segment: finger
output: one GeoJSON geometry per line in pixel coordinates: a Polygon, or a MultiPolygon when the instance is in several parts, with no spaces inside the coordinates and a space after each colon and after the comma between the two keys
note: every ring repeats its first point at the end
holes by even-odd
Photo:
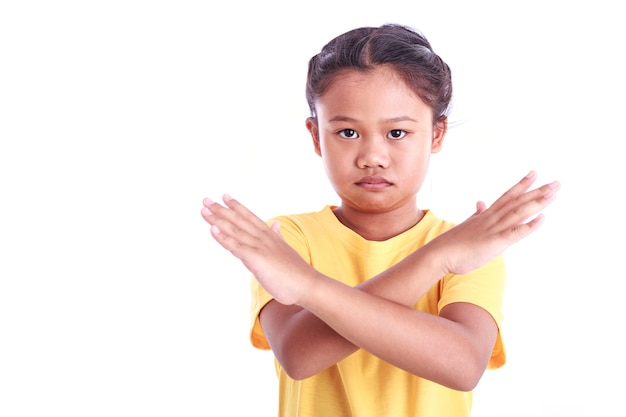
{"type": "Polygon", "coordinates": [[[255,247],[259,245],[258,240],[259,233],[254,230],[254,226],[250,225],[248,221],[228,207],[224,207],[208,198],[203,199],[204,206],[201,211],[202,217],[212,226],[211,231],[213,237],[223,246],[229,250],[233,251],[235,247],[247,246],[255,247]]]}
{"type": "Polygon", "coordinates": [[[208,197],[203,199],[203,206],[209,209],[211,208],[209,207],[216,203],[208,197]]]}
{"type": "Polygon", "coordinates": [[[251,230],[257,229],[263,226],[267,227],[264,223],[242,205],[239,204],[237,207],[222,206],[221,204],[214,202],[210,199],[206,198],[204,201],[205,208],[202,210],[202,214],[209,223],[222,226],[219,228],[224,232],[228,229],[236,228],[241,229],[251,230]],[[231,226],[225,226],[227,222],[231,226]]]}
{"type": "Polygon", "coordinates": [[[208,221],[209,221],[209,216],[213,215],[213,210],[212,212],[211,207],[215,205],[216,203],[208,197],[203,199],[203,207],[201,210],[201,214],[204,219],[208,221]]]}
{"type": "Polygon", "coordinates": [[[216,204],[214,201],[209,198],[204,198],[203,201],[203,206],[200,213],[204,220],[210,223],[212,218],[213,212],[210,208],[215,204],[216,204]]]}
{"type": "Polygon", "coordinates": [[[271,228],[272,231],[278,234],[280,234],[280,222],[276,221],[272,223],[270,228],[271,228]]]}
{"type": "Polygon", "coordinates": [[[204,220],[210,223],[210,219],[212,215],[212,212],[207,207],[203,207],[200,213],[204,220]]]}
{"type": "Polygon", "coordinates": [[[261,219],[257,216],[245,206],[235,199],[228,194],[224,194],[223,197],[224,204],[235,213],[254,227],[265,231],[268,227],[266,222],[261,219]]]}
{"type": "Polygon", "coordinates": [[[559,181],[553,181],[538,188],[516,195],[522,188],[515,190],[515,186],[488,209],[492,215],[492,220],[504,227],[510,227],[525,221],[530,217],[536,215],[541,210],[551,203],[551,198],[555,196],[560,187],[559,181]]]}
{"type": "Polygon", "coordinates": [[[538,229],[543,223],[545,218],[543,214],[536,215],[536,217],[525,223],[517,226],[508,230],[508,237],[512,244],[526,237],[538,229]]]}
{"type": "MultiPolygon", "coordinates": [[[[211,232],[212,236],[217,242],[236,256],[241,259],[248,253],[257,252],[265,246],[267,246],[266,236],[271,236],[275,235],[267,226],[264,234],[255,229],[239,216],[235,216],[233,222],[226,216],[221,216],[216,214],[210,216],[211,232]]],[[[225,208],[217,205],[213,207],[215,212],[221,214],[231,214],[234,212],[229,208],[225,208]]]]}
{"type": "Polygon", "coordinates": [[[223,219],[226,213],[225,213],[224,209],[220,204],[215,202],[209,198],[205,198],[203,201],[203,207],[201,210],[201,215],[209,224],[213,225],[223,219]]]}
{"type": "Polygon", "coordinates": [[[219,244],[227,250],[231,252],[236,257],[241,259],[245,250],[248,246],[240,240],[240,236],[227,233],[224,233],[222,229],[218,225],[213,225],[210,230],[213,237],[219,244]]]}
{"type": "Polygon", "coordinates": [[[475,214],[479,214],[485,211],[487,207],[485,203],[482,201],[478,201],[476,204],[476,210],[475,214]]]}
{"type": "Polygon", "coordinates": [[[518,211],[521,213],[528,212],[525,217],[527,218],[537,213],[548,205],[551,204],[560,188],[560,183],[557,181],[553,181],[538,188],[527,192],[507,204],[505,209],[512,211],[518,211]]]}
{"type": "Polygon", "coordinates": [[[232,249],[233,246],[244,247],[244,246],[257,249],[266,245],[277,236],[282,240],[284,239],[280,233],[280,222],[275,222],[270,225],[266,222],[262,220],[248,209],[242,204],[228,194],[223,194],[223,200],[226,208],[216,203],[210,206],[213,210],[220,218],[216,220],[212,218],[212,223],[216,225],[221,234],[220,238],[224,241],[227,246],[232,249]]]}
{"type": "Polygon", "coordinates": [[[524,194],[532,185],[536,179],[537,175],[535,171],[531,170],[528,174],[512,187],[504,193],[491,205],[489,209],[497,210],[510,202],[510,201],[515,199],[524,194]]]}
{"type": "Polygon", "coordinates": [[[527,193],[522,197],[527,197],[532,196],[532,198],[521,198],[510,203],[506,208],[502,210],[502,215],[496,224],[505,229],[512,227],[517,227],[522,224],[531,225],[538,227],[535,223],[528,222],[528,219],[537,215],[544,209],[553,202],[556,196],[561,184],[556,181],[527,193]]]}

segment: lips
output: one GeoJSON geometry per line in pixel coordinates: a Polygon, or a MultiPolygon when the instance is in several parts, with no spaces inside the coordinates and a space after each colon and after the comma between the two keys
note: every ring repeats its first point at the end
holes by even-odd
{"type": "Polygon", "coordinates": [[[384,177],[376,175],[377,176],[366,176],[360,179],[356,184],[357,185],[365,188],[372,189],[382,189],[388,187],[393,184],[384,178],[384,177]]]}

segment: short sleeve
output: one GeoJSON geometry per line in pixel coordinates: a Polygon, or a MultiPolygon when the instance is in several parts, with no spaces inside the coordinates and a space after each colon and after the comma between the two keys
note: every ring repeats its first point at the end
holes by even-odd
{"type": "Polygon", "coordinates": [[[501,367],[506,361],[506,354],[503,341],[501,328],[503,319],[502,309],[506,272],[504,257],[500,255],[484,266],[467,274],[449,276],[442,280],[441,297],[438,304],[438,310],[441,311],[445,305],[457,302],[465,302],[474,304],[484,309],[494,318],[499,330],[496,342],[487,369],[495,369],[501,367]]]}
{"type": "MultiPolygon", "coordinates": [[[[261,311],[265,305],[274,298],[262,287],[254,276],[252,276],[250,284],[251,304],[250,308],[251,318],[250,340],[253,346],[259,349],[269,350],[270,347],[262,328],[259,317],[261,311]]],[[[310,263],[310,251],[301,226],[294,216],[283,216],[272,219],[266,223],[269,225],[276,221],[280,221],[280,232],[286,242],[306,260],[310,263]]]]}

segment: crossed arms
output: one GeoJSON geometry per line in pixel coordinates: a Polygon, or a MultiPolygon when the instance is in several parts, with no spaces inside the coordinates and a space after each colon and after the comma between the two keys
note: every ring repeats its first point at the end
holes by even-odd
{"type": "Polygon", "coordinates": [[[477,211],[465,221],[425,245],[391,268],[355,287],[350,287],[320,273],[303,260],[280,236],[278,223],[269,227],[240,203],[228,196],[224,196],[224,206],[205,198],[201,215],[211,226],[211,233],[217,242],[243,262],[261,284],[274,298],[261,311],[260,319],[264,332],[277,359],[287,374],[297,380],[317,373],[361,348],[404,370],[457,390],[472,390],[480,379],[489,360],[498,332],[497,326],[490,314],[478,306],[467,303],[453,303],[444,307],[438,316],[414,310],[412,306],[440,279],[447,274],[464,274],[484,265],[511,245],[535,231],[543,222],[541,211],[553,201],[559,188],[558,181],[530,190],[537,174],[532,172],[506,192],[488,208],[482,203],[477,203],[477,211]]]}

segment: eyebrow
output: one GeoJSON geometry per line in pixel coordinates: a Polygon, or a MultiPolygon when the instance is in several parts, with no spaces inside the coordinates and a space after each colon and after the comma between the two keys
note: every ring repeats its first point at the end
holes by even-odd
{"type": "MultiPolygon", "coordinates": [[[[405,115],[399,116],[383,120],[383,122],[392,123],[406,121],[417,123],[417,120],[405,115]]],[[[358,122],[358,120],[347,116],[338,115],[330,119],[328,123],[341,122],[358,122]]]]}

